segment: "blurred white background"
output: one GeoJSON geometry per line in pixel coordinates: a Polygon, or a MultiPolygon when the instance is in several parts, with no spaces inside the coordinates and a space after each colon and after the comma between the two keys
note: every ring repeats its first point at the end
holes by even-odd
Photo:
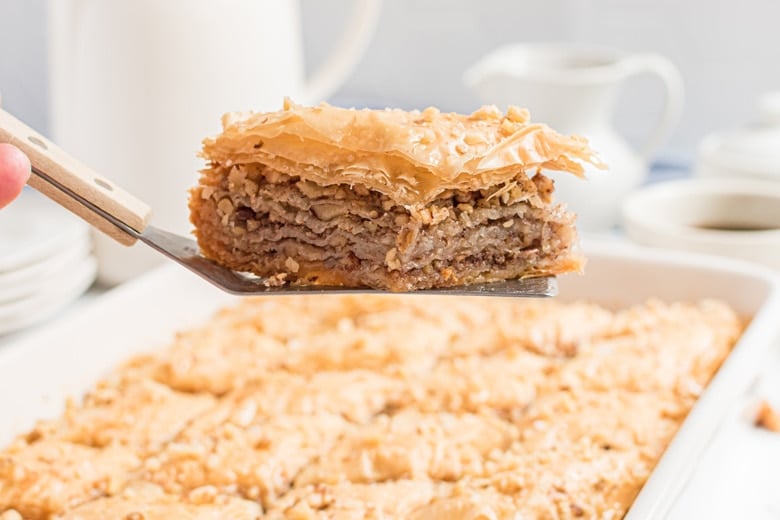
{"type": "MultiPolygon", "coordinates": [[[[776,0],[520,0],[385,0],[378,29],[368,51],[349,80],[331,101],[339,104],[374,107],[391,105],[407,108],[436,105],[445,110],[471,111],[478,103],[475,96],[462,85],[461,72],[494,47],[510,42],[568,40],[608,44],[628,50],[649,50],[664,53],[679,66],[685,78],[687,94],[684,118],[662,155],[669,160],[690,160],[697,142],[709,131],[737,126],[751,119],[756,96],[763,91],[780,88],[780,31],[776,30],[780,14],[780,3],[776,0]]],[[[0,0],[0,85],[4,106],[42,131],[48,129],[45,0],[0,0]]],[[[349,10],[350,0],[302,0],[306,55],[310,69],[326,55],[349,10]]],[[[624,91],[617,118],[618,127],[632,139],[639,141],[652,124],[661,102],[660,85],[642,78],[633,80],[624,91]]]]}

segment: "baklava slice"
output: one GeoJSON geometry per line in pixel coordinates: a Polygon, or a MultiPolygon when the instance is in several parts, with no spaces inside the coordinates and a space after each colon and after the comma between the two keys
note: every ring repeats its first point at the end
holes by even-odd
{"type": "Polygon", "coordinates": [[[543,124],[531,124],[527,111],[510,106],[506,114],[489,105],[469,115],[439,113],[434,107],[421,111],[341,109],[325,104],[310,108],[286,102],[282,110],[271,113],[227,114],[223,119],[223,133],[204,142],[202,156],[209,162],[190,198],[191,219],[203,254],[232,269],[288,282],[364,287],[403,291],[581,271],[584,260],[578,251],[574,215],[552,201],[553,182],[542,170],[559,170],[582,175],[584,162],[599,164],[582,137],[560,135],[543,124]]]}

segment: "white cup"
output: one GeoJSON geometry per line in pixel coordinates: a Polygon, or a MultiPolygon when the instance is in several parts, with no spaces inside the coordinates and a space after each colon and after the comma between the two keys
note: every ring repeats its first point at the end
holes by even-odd
{"type": "Polygon", "coordinates": [[[671,181],[650,185],[635,192],[625,200],[622,207],[623,221],[627,238],[643,245],[731,257],[763,264],[780,270],[780,185],[772,181],[753,179],[725,178],[693,179],[671,181]]]}
{"type": "MultiPolygon", "coordinates": [[[[180,234],[189,233],[187,191],[195,182],[203,161],[196,156],[203,138],[218,132],[221,114],[231,111],[280,109],[285,95],[301,103],[318,103],[334,92],[347,76],[367,46],[377,21],[380,0],[356,0],[353,14],[331,56],[309,80],[305,79],[298,0],[49,0],[51,104],[51,134],[58,144],[153,207],[153,224],[180,234]]],[[[157,264],[163,258],[142,245],[127,249],[101,235],[96,237],[96,254],[100,262],[99,280],[108,284],[119,283],[157,264]]]]}

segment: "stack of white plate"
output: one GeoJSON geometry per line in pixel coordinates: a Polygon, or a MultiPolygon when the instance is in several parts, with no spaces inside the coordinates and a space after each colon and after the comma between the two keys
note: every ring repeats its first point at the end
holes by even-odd
{"type": "Polygon", "coordinates": [[[79,219],[36,192],[27,189],[15,202],[0,211],[0,334],[12,332],[54,316],[86,291],[94,281],[96,274],[96,262],[91,253],[89,226],[79,219]]]}

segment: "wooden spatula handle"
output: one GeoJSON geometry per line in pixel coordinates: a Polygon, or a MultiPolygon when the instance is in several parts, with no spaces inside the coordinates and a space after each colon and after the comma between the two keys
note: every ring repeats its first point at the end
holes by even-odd
{"type": "MultiPolygon", "coordinates": [[[[117,219],[139,233],[145,230],[152,212],[148,206],[72,157],[54,144],[5,111],[0,110],[0,143],[9,143],[19,148],[29,157],[34,169],[44,173],[54,181],[117,219]]],[[[66,193],[51,183],[36,175],[32,175],[28,183],[36,189],[124,245],[132,245],[136,239],[66,193]]]]}

